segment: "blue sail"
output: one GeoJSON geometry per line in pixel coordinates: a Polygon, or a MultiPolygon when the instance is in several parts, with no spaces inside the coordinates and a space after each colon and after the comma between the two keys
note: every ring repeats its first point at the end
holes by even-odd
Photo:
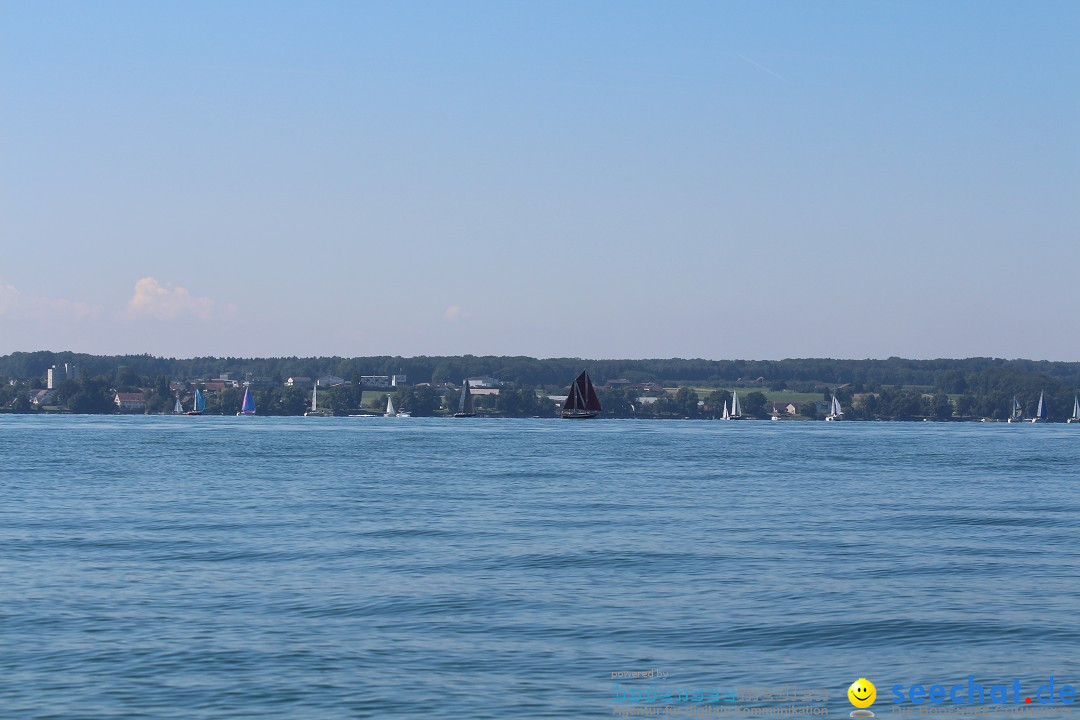
{"type": "Polygon", "coordinates": [[[242,413],[247,414],[255,414],[256,410],[254,400],[249,388],[245,388],[245,393],[242,406],[242,413]]]}
{"type": "Polygon", "coordinates": [[[198,388],[195,389],[194,404],[194,410],[200,413],[205,411],[205,406],[206,404],[204,396],[198,388]]]}

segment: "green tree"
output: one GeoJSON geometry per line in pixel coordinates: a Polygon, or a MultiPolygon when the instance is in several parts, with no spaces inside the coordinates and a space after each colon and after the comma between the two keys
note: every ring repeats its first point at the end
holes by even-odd
{"type": "Polygon", "coordinates": [[[440,407],[441,399],[436,391],[432,387],[425,385],[420,387],[412,386],[400,388],[397,393],[395,405],[399,411],[408,412],[415,417],[432,417],[440,407]]]}
{"type": "Polygon", "coordinates": [[[12,409],[15,413],[27,413],[31,412],[32,406],[28,390],[24,389],[19,389],[16,395],[12,409]]]}
{"type": "Polygon", "coordinates": [[[731,392],[720,389],[710,392],[705,399],[705,408],[711,417],[718,418],[722,416],[723,408],[726,404],[730,409],[731,401],[731,392]]]}
{"type": "Polygon", "coordinates": [[[767,407],[768,407],[767,397],[759,391],[754,391],[747,394],[745,398],[741,401],[743,414],[756,418],[761,419],[768,417],[767,407]]]}

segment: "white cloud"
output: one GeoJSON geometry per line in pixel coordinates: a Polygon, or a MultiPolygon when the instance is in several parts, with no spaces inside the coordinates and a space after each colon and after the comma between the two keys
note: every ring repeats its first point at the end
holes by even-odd
{"type": "Polygon", "coordinates": [[[57,298],[27,295],[14,286],[0,283],[0,315],[18,319],[27,318],[38,320],[54,320],[64,318],[70,318],[78,320],[92,319],[99,315],[101,307],[82,302],[57,298]]]}
{"type": "Polygon", "coordinates": [[[461,306],[455,305],[451,305],[445,310],[444,315],[447,321],[454,322],[471,317],[470,313],[464,310],[461,306]]]}
{"type": "MultiPolygon", "coordinates": [[[[182,317],[194,317],[200,319],[209,319],[219,310],[215,302],[209,298],[193,296],[187,289],[179,286],[163,285],[154,278],[148,276],[137,281],[134,288],[134,294],[128,302],[127,315],[133,317],[151,317],[159,319],[174,319],[182,317]]],[[[231,306],[225,310],[231,312],[231,306]]]]}

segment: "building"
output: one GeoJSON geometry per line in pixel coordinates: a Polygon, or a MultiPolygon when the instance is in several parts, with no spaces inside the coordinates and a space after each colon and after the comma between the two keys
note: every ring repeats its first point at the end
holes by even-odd
{"type": "Polygon", "coordinates": [[[52,390],[43,389],[41,390],[31,391],[30,398],[31,404],[36,407],[40,407],[48,404],[53,398],[55,394],[52,390]]]}
{"type": "Polygon", "coordinates": [[[319,387],[330,387],[345,384],[345,379],[337,376],[329,375],[318,377],[316,382],[319,387]]]}
{"type": "Polygon", "coordinates": [[[470,388],[491,388],[500,386],[504,383],[490,376],[480,376],[467,378],[470,388]]]}
{"type": "Polygon", "coordinates": [[[781,415],[785,414],[794,416],[798,414],[798,407],[795,403],[787,402],[775,402],[771,404],[772,413],[776,415],[781,415]]]}
{"type": "Polygon", "coordinates": [[[298,386],[303,386],[312,384],[312,378],[305,376],[299,376],[295,377],[289,377],[285,382],[285,386],[291,387],[298,386]]]}
{"type": "Polygon", "coordinates": [[[143,392],[133,393],[116,392],[114,401],[120,412],[128,412],[132,413],[141,412],[145,412],[147,404],[143,392]]]}
{"type": "Polygon", "coordinates": [[[72,363],[56,364],[47,370],[47,389],[56,389],[60,383],[66,380],[73,380],[77,378],[78,366],[72,363]]]}
{"type": "Polygon", "coordinates": [[[407,379],[405,374],[396,374],[394,375],[377,375],[361,376],[361,384],[366,387],[395,387],[407,385],[407,379]]]}

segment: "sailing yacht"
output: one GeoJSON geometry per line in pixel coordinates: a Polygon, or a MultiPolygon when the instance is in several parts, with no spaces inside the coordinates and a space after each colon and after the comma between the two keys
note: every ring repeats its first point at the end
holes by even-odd
{"type": "Polygon", "coordinates": [[[459,401],[458,410],[454,413],[453,417],[457,418],[470,417],[474,417],[475,413],[472,406],[472,398],[468,380],[463,380],[463,385],[459,401]]]}
{"type": "Polygon", "coordinates": [[[313,387],[313,392],[310,411],[304,413],[304,417],[326,417],[330,415],[326,410],[320,410],[317,405],[318,400],[317,391],[318,384],[316,382],[313,387]]]}
{"type": "Polygon", "coordinates": [[[1040,396],[1035,416],[1029,420],[1033,423],[1040,422],[1047,422],[1047,413],[1044,398],[1044,393],[1040,391],[1040,396]]]}
{"type": "Polygon", "coordinates": [[[1080,397],[1074,395],[1074,409],[1072,417],[1067,419],[1067,423],[1073,423],[1080,422],[1080,397]]]}
{"type": "Polygon", "coordinates": [[[731,416],[729,410],[727,401],[725,400],[724,402],[722,418],[724,420],[730,420],[731,416]]]}
{"type": "Polygon", "coordinates": [[[561,415],[564,419],[588,419],[595,418],[601,412],[602,408],[590,378],[587,371],[583,370],[570,387],[561,415]]]}
{"type": "Polygon", "coordinates": [[[197,387],[194,391],[193,409],[184,413],[187,415],[202,415],[205,410],[205,397],[197,387]]]}
{"type": "Polygon", "coordinates": [[[1022,418],[1022,408],[1016,396],[1014,396],[1013,404],[1010,417],[1008,419],[1008,423],[1020,422],[1022,418]]]}
{"type": "Polygon", "coordinates": [[[245,415],[246,416],[256,414],[256,409],[253,397],[250,390],[250,387],[246,387],[242,405],[241,411],[237,413],[237,416],[245,415]]]}
{"type": "Polygon", "coordinates": [[[744,419],[741,410],[741,405],[736,391],[733,391],[732,396],[732,401],[730,415],[725,419],[734,420],[739,420],[744,419]]]}
{"type": "Polygon", "coordinates": [[[175,405],[173,411],[174,414],[183,414],[183,408],[179,396],[177,396],[175,405]]]}
{"type": "Polygon", "coordinates": [[[843,411],[840,403],[834,393],[831,404],[830,413],[824,418],[828,421],[835,421],[842,420],[843,411]]]}
{"type": "Polygon", "coordinates": [[[384,416],[387,417],[411,417],[411,413],[407,412],[396,412],[395,408],[392,401],[392,396],[387,396],[387,407],[384,416]]]}

